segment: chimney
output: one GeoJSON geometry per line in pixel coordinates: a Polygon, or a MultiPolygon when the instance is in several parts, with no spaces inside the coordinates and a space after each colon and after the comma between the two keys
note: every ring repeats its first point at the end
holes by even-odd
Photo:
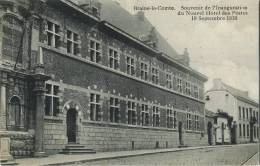
{"type": "Polygon", "coordinates": [[[139,20],[144,21],[144,16],[145,18],[144,13],[143,11],[138,11],[136,14],[136,16],[139,20]]]}

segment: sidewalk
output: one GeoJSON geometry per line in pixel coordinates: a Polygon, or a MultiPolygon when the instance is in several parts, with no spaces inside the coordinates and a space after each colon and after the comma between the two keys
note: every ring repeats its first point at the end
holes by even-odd
{"type": "Polygon", "coordinates": [[[259,152],[257,153],[251,158],[246,162],[242,165],[259,165],[259,152]]]}
{"type": "Polygon", "coordinates": [[[70,155],[58,154],[49,156],[44,158],[29,158],[17,159],[15,160],[18,165],[30,166],[31,165],[61,165],[77,163],[89,161],[95,161],[105,159],[120,158],[132,156],[144,155],[158,153],[174,152],[178,151],[193,150],[198,149],[213,148],[224,147],[235,146],[233,145],[220,145],[216,146],[208,146],[194,147],[178,148],[158,149],[138,150],[126,151],[106,152],[98,152],[95,154],[90,154],[70,155]]]}

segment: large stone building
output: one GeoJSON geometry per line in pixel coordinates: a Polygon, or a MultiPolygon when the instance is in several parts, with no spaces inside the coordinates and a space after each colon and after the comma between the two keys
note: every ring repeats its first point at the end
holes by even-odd
{"type": "Polygon", "coordinates": [[[231,123],[226,127],[230,126],[230,141],[233,143],[243,143],[254,142],[258,141],[259,135],[259,104],[250,98],[247,91],[242,91],[234,88],[224,83],[219,79],[214,79],[214,84],[212,88],[206,92],[206,106],[205,104],[206,109],[210,110],[216,113],[220,112],[225,113],[233,118],[231,123]]]}
{"type": "Polygon", "coordinates": [[[186,49],[182,55],[177,53],[147,20],[142,12],[132,15],[127,12],[116,3],[106,0],[102,0],[102,4],[96,1],[42,0],[0,0],[0,43],[1,103],[0,136],[11,139],[11,154],[15,156],[22,156],[31,155],[40,156],[46,154],[61,152],[69,143],[83,145],[87,148],[97,151],[176,147],[182,145],[192,146],[199,145],[207,145],[207,134],[205,134],[204,97],[204,83],[208,78],[189,67],[189,57],[186,49]]]}

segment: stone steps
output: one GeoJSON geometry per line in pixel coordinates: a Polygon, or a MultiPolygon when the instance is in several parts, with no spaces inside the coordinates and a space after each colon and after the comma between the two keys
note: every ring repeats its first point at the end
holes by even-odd
{"type": "Polygon", "coordinates": [[[85,145],[75,144],[69,144],[67,145],[66,145],[64,149],[63,149],[61,153],[64,154],[92,154],[97,152],[92,149],[89,149],[84,146],[85,145]]]}

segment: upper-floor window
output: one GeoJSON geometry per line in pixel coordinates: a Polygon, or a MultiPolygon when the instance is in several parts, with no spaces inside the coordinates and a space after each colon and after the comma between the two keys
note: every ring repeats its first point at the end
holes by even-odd
{"type": "Polygon", "coordinates": [[[246,108],[246,119],[248,119],[248,108],[246,108]]]}
{"type": "Polygon", "coordinates": [[[57,116],[57,115],[59,112],[59,86],[51,84],[48,84],[47,82],[46,86],[45,103],[45,115],[50,116],[57,116]]]}
{"type": "Polygon", "coordinates": [[[132,75],[132,76],[135,75],[136,66],[135,65],[135,59],[133,57],[127,56],[126,59],[127,70],[127,74],[132,75]]]}
{"type": "Polygon", "coordinates": [[[116,70],[119,68],[119,55],[118,51],[115,50],[110,48],[109,51],[109,67],[116,70]]]}
{"type": "Polygon", "coordinates": [[[259,116],[257,111],[256,114],[256,119],[258,123],[258,121],[259,117],[257,116],[259,116]]]}
{"type": "Polygon", "coordinates": [[[144,104],[143,103],[141,107],[141,111],[142,125],[144,126],[149,125],[149,112],[148,105],[144,104]]]}
{"type": "MultiPolygon", "coordinates": [[[[241,119],[241,106],[237,107],[239,108],[239,119],[241,119]]],[[[251,112],[251,110],[249,111],[251,112]]],[[[251,117],[251,113],[250,114],[251,117]]]]}
{"type": "Polygon", "coordinates": [[[148,80],[148,64],[144,63],[145,62],[141,62],[141,79],[144,80],[148,80]]]}
{"type": "Polygon", "coordinates": [[[2,50],[2,54],[5,59],[13,61],[20,63],[22,63],[22,59],[23,55],[22,56],[23,50],[23,38],[25,31],[23,27],[22,21],[21,21],[14,17],[8,16],[7,15],[3,17],[2,24],[2,33],[3,31],[1,46],[2,50]]]}
{"type": "Polygon", "coordinates": [[[177,77],[177,90],[182,93],[182,78],[181,77],[177,77]]]}
{"type": "Polygon", "coordinates": [[[152,83],[158,84],[159,82],[159,73],[158,68],[154,67],[152,67],[152,83]]]}
{"type": "Polygon", "coordinates": [[[195,84],[194,86],[194,97],[197,98],[198,98],[199,94],[198,92],[198,88],[195,84]]]}
{"type": "Polygon", "coordinates": [[[53,47],[58,48],[60,47],[60,39],[61,37],[59,33],[60,33],[60,26],[49,21],[47,21],[47,30],[46,28],[47,36],[47,43],[48,45],[53,47]]]}
{"type": "Polygon", "coordinates": [[[243,112],[243,119],[245,119],[245,109],[246,108],[242,107],[242,112],[243,110],[242,114],[243,112]]]}
{"type": "Polygon", "coordinates": [[[169,128],[173,128],[174,116],[174,111],[171,109],[167,109],[167,127],[169,128]]]}
{"type": "Polygon", "coordinates": [[[78,34],[73,32],[69,30],[67,30],[67,53],[75,55],[78,55],[79,53],[79,44],[80,46],[79,42],[80,44],[79,36],[78,34]]]}
{"type": "Polygon", "coordinates": [[[90,96],[90,120],[97,121],[101,121],[101,109],[100,96],[99,94],[95,94],[91,93],[90,96]]]}
{"type": "Polygon", "coordinates": [[[160,112],[159,107],[153,106],[153,126],[158,127],[160,126],[160,112]]]}
{"type": "Polygon", "coordinates": [[[95,40],[90,40],[90,45],[89,49],[90,53],[90,60],[93,62],[100,63],[101,61],[101,54],[102,56],[101,51],[101,46],[100,42],[94,41],[95,40]]]}
{"type": "Polygon", "coordinates": [[[191,93],[191,86],[189,82],[185,82],[185,94],[190,95],[191,93]]]}
{"type": "Polygon", "coordinates": [[[186,125],[188,126],[186,126],[187,130],[191,130],[191,114],[189,113],[187,113],[187,121],[186,125]]]}
{"type": "Polygon", "coordinates": [[[170,89],[172,89],[173,85],[172,79],[172,75],[170,73],[166,73],[166,87],[170,89]]]}
{"type": "Polygon", "coordinates": [[[127,105],[128,119],[128,124],[135,125],[136,125],[137,121],[136,105],[136,103],[131,101],[130,102],[129,100],[127,105]]]}
{"type": "Polygon", "coordinates": [[[195,115],[195,130],[198,131],[199,129],[199,116],[197,115],[195,115]]]}
{"type": "Polygon", "coordinates": [[[119,99],[117,98],[111,97],[110,100],[110,122],[113,122],[118,123],[120,118],[119,111],[119,99]]]}
{"type": "Polygon", "coordinates": [[[21,103],[20,99],[16,96],[13,96],[10,101],[8,106],[7,123],[7,127],[10,129],[18,130],[24,127],[24,111],[22,106],[21,103]]]}

